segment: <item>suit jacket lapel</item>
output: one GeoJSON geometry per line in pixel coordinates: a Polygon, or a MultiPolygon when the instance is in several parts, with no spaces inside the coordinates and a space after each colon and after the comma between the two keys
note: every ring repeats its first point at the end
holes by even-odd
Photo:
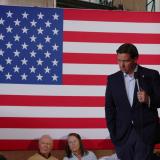
{"type": "Polygon", "coordinates": [[[135,85],[134,94],[132,108],[134,108],[134,105],[135,107],[138,102],[137,94],[138,90],[138,88],[136,83],[135,81],[135,85]]]}
{"type": "MultiPolygon", "coordinates": [[[[128,104],[131,107],[130,103],[129,103],[128,96],[127,96],[127,91],[126,92],[125,81],[124,81],[124,75],[123,75],[123,72],[120,72],[121,73],[119,77],[121,78],[119,79],[119,85],[121,88],[120,88],[120,91],[122,93],[122,96],[124,96],[124,100],[126,100],[126,104],[128,104]]],[[[122,98],[123,98],[123,97],[122,98]]]]}
{"type": "MultiPolygon", "coordinates": [[[[134,95],[133,102],[132,106],[133,108],[137,106],[137,103],[139,103],[138,100],[137,96],[138,88],[136,81],[135,84],[134,95]]],[[[141,74],[142,70],[141,66],[138,65],[138,70],[137,71],[139,76],[138,77],[139,87],[141,88],[142,87],[141,78],[140,78],[142,74],[142,72],[141,74]]]]}

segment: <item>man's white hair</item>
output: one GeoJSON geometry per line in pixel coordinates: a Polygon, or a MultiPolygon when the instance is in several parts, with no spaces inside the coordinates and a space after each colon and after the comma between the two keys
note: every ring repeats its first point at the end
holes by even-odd
{"type": "Polygon", "coordinates": [[[52,141],[53,141],[52,137],[50,135],[46,134],[44,135],[42,135],[39,139],[39,143],[43,138],[47,138],[51,140],[52,141]]]}

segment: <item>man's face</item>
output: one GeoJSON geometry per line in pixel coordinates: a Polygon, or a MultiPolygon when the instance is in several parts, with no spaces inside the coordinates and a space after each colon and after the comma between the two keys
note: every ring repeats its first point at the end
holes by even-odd
{"type": "Polygon", "coordinates": [[[44,138],[40,139],[39,144],[39,149],[41,154],[48,156],[52,149],[52,140],[51,139],[47,137],[42,137],[44,138]]]}
{"type": "Polygon", "coordinates": [[[131,58],[129,54],[125,53],[120,53],[122,54],[117,54],[117,58],[119,66],[121,71],[127,73],[128,74],[132,74],[133,73],[137,62],[137,58],[133,59],[131,58]]]}

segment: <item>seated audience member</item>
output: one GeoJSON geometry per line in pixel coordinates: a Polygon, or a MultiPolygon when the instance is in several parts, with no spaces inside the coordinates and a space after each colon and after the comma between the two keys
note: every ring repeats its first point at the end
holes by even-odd
{"type": "Polygon", "coordinates": [[[2,155],[0,155],[0,160],[8,160],[2,155]]]}
{"type": "Polygon", "coordinates": [[[68,136],[66,148],[65,150],[66,152],[65,158],[64,156],[63,160],[97,160],[97,159],[94,153],[90,151],[86,151],[83,146],[81,138],[79,134],[75,133],[70,133],[68,136]]]}
{"type": "Polygon", "coordinates": [[[34,154],[34,155],[29,158],[28,160],[59,160],[51,155],[51,151],[53,146],[53,142],[52,138],[48,135],[43,135],[39,140],[39,152],[34,154]]]}

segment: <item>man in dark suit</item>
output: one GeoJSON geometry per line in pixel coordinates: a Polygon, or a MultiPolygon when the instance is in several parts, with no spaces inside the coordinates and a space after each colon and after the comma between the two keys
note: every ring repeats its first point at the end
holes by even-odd
{"type": "Polygon", "coordinates": [[[105,109],[107,124],[110,134],[111,139],[115,147],[117,155],[120,160],[152,160],[154,146],[157,127],[159,121],[157,108],[160,107],[160,77],[158,71],[146,68],[143,67],[137,64],[138,56],[139,56],[137,48],[133,44],[125,43],[120,46],[117,51],[117,58],[120,69],[121,70],[109,76],[108,77],[108,82],[106,92],[106,100],[105,109]]]}

